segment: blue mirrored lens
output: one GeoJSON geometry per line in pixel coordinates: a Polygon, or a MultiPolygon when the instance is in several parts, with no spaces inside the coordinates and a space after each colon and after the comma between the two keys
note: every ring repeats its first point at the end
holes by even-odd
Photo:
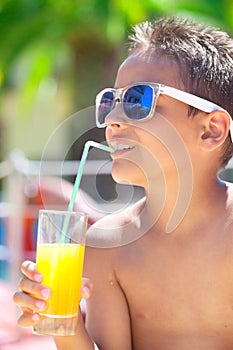
{"type": "Polygon", "coordinates": [[[124,111],[128,118],[132,119],[133,120],[143,119],[147,117],[151,111],[153,99],[153,91],[152,87],[145,85],[137,85],[128,89],[125,94],[124,97],[123,101],[124,111]]]}
{"type": "Polygon", "coordinates": [[[98,120],[100,124],[104,124],[106,116],[111,112],[113,103],[114,101],[114,96],[113,92],[109,91],[107,91],[102,95],[98,109],[98,120]]]}

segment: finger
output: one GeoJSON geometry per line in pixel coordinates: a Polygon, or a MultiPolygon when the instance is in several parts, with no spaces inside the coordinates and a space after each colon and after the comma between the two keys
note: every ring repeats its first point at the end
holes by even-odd
{"type": "Polygon", "coordinates": [[[21,269],[22,273],[30,279],[37,282],[42,282],[43,278],[43,277],[40,273],[36,268],[36,264],[34,262],[30,261],[24,261],[21,265],[21,269]]]}
{"type": "Polygon", "coordinates": [[[33,281],[27,278],[23,277],[20,281],[19,286],[19,290],[25,293],[31,294],[32,295],[40,299],[47,300],[51,295],[51,290],[47,287],[39,283],[33,281]]]}
{"type": "Polygon", "coordinates": [[[26,311],[24,311],[21,316],[20,316],[18,320],[18,324],[19,326],[24,327],[34,326],[39,323],[40,319],[40,315],[39,314],[26,311]]]}
{"type": "Polygon", "coordinates": [[[87,299],[89,298],[93,289],[93,284],[90,279],[86,278],[82,278],[81,296],[82,298],[87,299]]]}
{"type": "Polygon", "coordinates": [[[46,308],[47,304],[46,301],[38,299],[35,298],[27,294],[20,292],[16,292],[13,296],[13,301],[22,309],[24,313],[40,312],[42,311],[46,308]]]}

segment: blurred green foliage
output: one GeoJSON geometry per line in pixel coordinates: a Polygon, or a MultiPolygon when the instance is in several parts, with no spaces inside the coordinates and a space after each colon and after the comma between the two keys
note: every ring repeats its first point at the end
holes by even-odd
{"type": "Polygon", "coordinates": [[[66,74],[76,86],[75,100],[77,95],[81,96],[77,107],[82,108],[91,102],[90,96],[98,90],[99,86],[112,80],[114,67],[124,55],[127,45],[120,45],[125,42],[131,26],[142,20],[156,18],[163,15],[181,15],[216,25],[230,32],[233,32],[233,0],[227,0],[169,0],[22,0],[1,0],[0,7],[0,78],[1,93],[19,83],[23,102],[33,103],[33,96],[43,80],[53,76],[55,80],[66,74]],[[78,81],[82,81],[82,89],[78,85],[78,81]]]}

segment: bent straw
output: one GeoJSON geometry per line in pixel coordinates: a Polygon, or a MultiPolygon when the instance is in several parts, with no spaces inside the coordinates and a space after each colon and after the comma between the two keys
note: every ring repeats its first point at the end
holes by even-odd
{"type": "Polygon", "coordinates": [[[84,150],[81,158],[79,167],[74,185],[74,186],[69,204],[68,209],[68,211],[72,211],[73,209],[76,197],[79,187],[85,164],[88,153],[90,147],[93,147],[101,149],[108,152],[113,152],[116,150],[112,148],[98,143],[93,141],[87,141],[84,147],[84,150]]]}
{"type": "MultiPolygon", "coordinates": [[[[67,211],[71,214],[73,210],[76,197],[80,184],[83,172],[90,147],[94,147],[111,153],[115,152],[115,149],[105,145],[98,143],[94,141],[87,141],[85,144],[83,152],[77,174],[73,189],[68,207],[67,211]]],[[[67,215],[64,222],[62,232],[61,243],[64,243],[65,237],[68,227],[70,216],[71,215],[67,215]]]]}

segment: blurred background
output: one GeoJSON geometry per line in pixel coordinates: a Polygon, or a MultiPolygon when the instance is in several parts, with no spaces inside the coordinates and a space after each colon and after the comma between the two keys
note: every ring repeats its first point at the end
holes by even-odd
{"type": "MultiPolygon", "coordinates": [[[[0,110],[1,132],[1,156],[3,160],[13,148],[19,148],[31,159],[40,159],[42,151],[48,138],[58,124],[77,111],[93,105],[96,93],[105,86],[112,86],[117,68],[127,52],[127,37],[133,25],[138,22],[147,19],[153,19],[161,16],[178,14],[214,25],[232,33],[233,29],[233,0],[197,0],[192,2],[184,0],[53,0],[1,0],[0,5],[0,110]]],[[[51,156],[57,158],[56,148],[51,156]]],[[[63,140],[61,139],[61,149],[63,140]]]]}
{"type": "MultiPolygon", "coordinates": [[[[127,0],[0,0],[0,187],[1,191],[0,214],[0,280],[14,286],[18,283],[19,265],[24,258],[34,258],[36,230],[36,219],[39,208],[43,207],[46,200],[53,206],[58,203],[65,208],[72,189],[71,185],[74,178],[84,143],[88,138],[102,142],[104,138],[104,131],[95,129],[93,121],[85,126],[85,113],[92,110],[96,93],[104,87],[113,85],[117,68],[126,55],[128,50],[127,37],[133,25],[144,20],[152,20],[165,15],[179,15],[213,25],[233,34],[233,4],[232,0],[127,0]],[[57,179],[61,173],[65,181],[62,185],[57,179]],[[38,184],[38,178],[41,174],[45,179],[38,184]],[[61,170],[59,163],[64,161],[66,166],[61,170]],[[43,162],[44,174],[39,161],[43,162]]],[[[105,193],[94,194],[95,199],[100,195],[102,199],[113,202],[119,194],[109,175],[109,169],[105,163],[97,163],[100,172],[106,188],[105,193]]],[[[22,335],[11,319],[10,324],[0,322],[0,348],[5,349],[1,344],[18,340],[22,335]],[[16,338],[7,330],[12,324],[16,329],[16,338]]],[[[96,174],[92,180],[83,185],[83,196],[76,209],[84,209],[90,194],[84,192],[93,192],[98,181],[96,174]]],[[[90,213],[90,224],[100,217],[102,213],[94,208],[90,213]]],[[[125,199],[125,193],[131,198],[138,195],[138,191],[133,192],[126,188],[121,195],[125,199]]],[[[232,169],[228,168],[225,175],[228,180],[233,178],[232,169]]],[[[101,160],[104,156],[98,152],[93,154],[92,158],[101,160]]],[[[17,350],[21,346],[17,342],[17,350]]]]}

